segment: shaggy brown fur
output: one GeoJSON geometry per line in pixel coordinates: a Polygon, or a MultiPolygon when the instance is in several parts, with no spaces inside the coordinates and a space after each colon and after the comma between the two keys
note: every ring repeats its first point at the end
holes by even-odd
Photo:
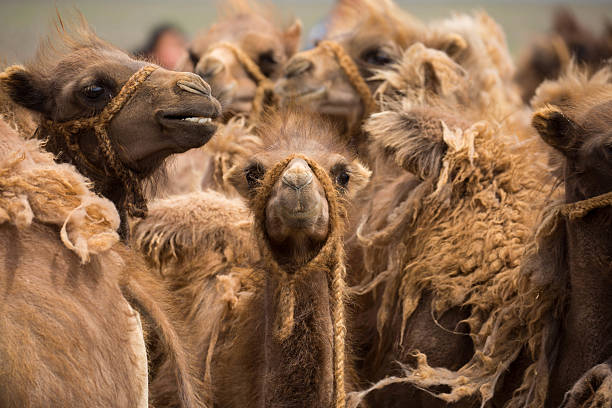
{"type": "MultiPolygon", "coordinates": [[[[235,169],[233,180],[241,192],[251,199],[256,216],[259,234],[255,241],[252,232],[252,219],[246,207],[238,200],[225,198],[217,193],[207,192],[183,196],[176,204],[170,200],[152,205],[151,215],[134,226],[134,236],[137,244],[168,279],[184,305],[185,317],[193,328],[205,377],[211,388],[213,403],[223,406],[332,406],[334,368],[332,342],[333,324],[331,312],[335,307],[331,301],[329,267],[321,256],[337,250],[330,237],[341,232],[334,227],[324,234],[324,244],[305,243],[291,251],[280,251],[270,240],[261,219],[263,215],[261,205],[272,202],[262,196],[255,186],[263,179],[264,185],[288,163],[286,157],[299,152],[307,157],[314,157],[336,184],[344,171],[349,173],[348,187],[338,187],[338,197],[352,198],[366,185],[369,173],[341,149],[334,147],[332,131],[310,116],[289,115],[282,118],[275,117],[269,127],[256,132],[265,139],[262,148],[235,169]],[[285,280],[292,275],[292,292],[286,292],[285,280]],[[292,306],[292,314],[278,305],[277,301],[292,306]],[[280,285],[287,296],[278,294],[275,288],[280,285]],[[286,164],[274,166],[279,161],[286,164]],[[274,333],[286,333],[279,337],[274,333]]],[[[160,394],[164,394],[168,389],[163,377],[156,382],[160,394]]],[[[330,212],[338,211],[330,204],[330,212]]]]}
{"type": "Polygon", "coordinates": [[[40,119],[37,137],[46,141],[45,147],[56,155],[58,161],[73,163],[94,182],[95,190],[115,203],[122,217],[122,233],[126,232],[125,215],[129,208],[131,216],[146,211],[140,184],[157,169],[168,155],[203,145],[217,129],[211,122],[203,124],[181,120],[188,117],[215,118],[219,113],[219,103],[210,97],[210,88],[198,77],[192,74],[171,72],[157,67],[151,67],[141,82],[135,81],[147,64],[133,59],[121,51],[96,37],[83,18],[73,29],[65,29],[60,19],[57,38],[43,43],[35,60],[25,67],[13,66],[0,75],[0,85],[15,103],[39,113],[40,119]],[[118,106],[119,111],[104,117],[113,106],[118,106]]]}
{"type": "Polygon", "coordinates": [[[593,73],[605,65],[607,60],[612,57],[612,22],[606,20],[604,29],[599,37],[586,27],[580,23],[572,12],[566,9],[559,9],[554,17],[552,31],[549,35],[538,39],[523,52],[519,59],[518,68],[515,80],[521,88],[522,98],[526,104],[530,101],[539,85],[546,80],[553,80],[563,73],[572,59],[576,62],[586,67],[593,73]]]}
{"type": "MultiPolygon", "coordinates": [[[[535,362],[525,370],[522,383],[509,403],[510,407],[558,407],[567,391],[563,407],[608,407],[612,401],[610,359],[612,350],[609,342],[611,305],[609,295],[605,289],[611,271],[608,263],[610,235],[608,226],[610,218],[609,204],[575,216],[565,212],[566,206],[556,204],[546,208],[537,232],[537,241],[531,245],[523,264],[519,281],[520,295],[503,307],[495,324],[502,322],[513,334],[518,344],[527,347],[535,362]]],[[[563,176],[565,183],[565,202],[573,203],[611,191],[608,151],[612,93],[610,69],[605,69],[592,76],[573,68],[556,82],[545,82],[537,92],[536,100],[540,109],[534,116],[533,123],[543,139],[564,155],[563,176]]],[[[502,337],[492,337],[489,341],[489,348],[494,355],[508,341],[502,337]]]]}
{"type": "MultiPolygon", "coordinates": [[[[396,82],[409,85],[387,94],[384,104],[390,110],[371,116],[365,127],[371,136],[373,153],[387,158],[422,180],[415,188],[413,183],[395,186],[391,193],[404,195],[404,200],[385,200],[397,206],[385,209],[386,219],[383,224],[379,214],[372,214],[378,221],[374,224],[364,223],[360,232],[365,248],[365,265],[373,281],[360,288],[361,292],[377,289],[378,309],[377,324],[379,340],[366,361],[364,371],[371,382],[393,374],[400,375],[382,380],[370,391],[390,385],[390,390],[375,393],[370,397],[373,405],[399,406],[411,400],[417,406],[434,406],[443,404],[404,383],[435,391],[435,385],[445,384],[451,387],[448,392],[435,393],[448,401],[457,401],[480,390],[485,401],[491,398],[498,379],[507,366],[498,364],[508,358],[511,362],[520,350],[509,341],[497,355],[490,355],[486,340],[491,336],[512,338],[505,328],[492,325],[500,306],[517,295],[518,270],[524,247],[532,238],[531,229],[535,223],[537,210],[531,203],[544,203],[546,196],[546,185],[537,165],[521,157],[508,141],[512,139],[507,129],[483,119],[496,116],[476,106],[474,110],[463,103],[471,78],[438,57],[434,60],[414,61],[417,77],[396,78],[396,82]],[[479,387],[465,383],[464,378],[474,372],[487,374],[479,378],[479,387]],[[459,370],[456,376],[445,369],[459,370]],[[407,186],[414,189],[408,192],[401,190],[407,186]]],[[[365,397],[367,393],[353,394],[352,407],[365,397]]]]}

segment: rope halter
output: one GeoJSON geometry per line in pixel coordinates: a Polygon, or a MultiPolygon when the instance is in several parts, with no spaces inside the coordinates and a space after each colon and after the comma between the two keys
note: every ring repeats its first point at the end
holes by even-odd
{"type": "Polygon", "coordinates": [[[351,84],[358,93],[363,104],[364,108],[364,117],[366,117],[378,110],[378,106],[366,82],[361,75],[357,66],[351,57],[350,57],[339,43],[328,40],[319,42],[318,46],[332,54],[335,58],[351,84]]]}
{"type": "Polygon", "coordinates": [[[346,290],[343,240],[344,226],[343,216],[345,211],[333,182],[325,170],[314,161],[302,154],[293,154],[278,163],[267,172],[256,194],[250,203],[254,213],[254,226],[258,244],[267,267],[271,268],[270,272],[278,279],[276,319],[274,323],[274,336],[280,343],[290,336],[294,329],[295,280],[307,275],[313,269],[327,269],[330,274],[332,298],[333,339],[335,408],[346,408],[345,380],[345,342],[346,328],[344,312],[344,301],[346,290]],[[282,175],[283,171],[294,158],[300,158],[306,161],[323,188],[328,202],[330,232],[324,245],[315,257],[292,274],[283,270],[272,255],[265,227],[266,205],[270,198],[275,184],[282,175]]]}
{"type": "Polygon", "coordinates": [[[130,100],[139,87],[158,67],[153,65],[149,65],[142,68],[130,77],[115,97],[111,99],[101,112],[95,116],[60,122],[46,119],[41,126],[50,134],[63,135],[63,141],[58,138],[47,142],[56,143],[59,150],[68,154],[78,167],[90,176],[99,178],[113,175],[121,180],[126,194],[119,206],[120,214],[125,208],[130,216],[137,217],[146,217],[147,209],[146,202],[143,195],[140,181],[136,174],[121,161],[117,152],[117,147],[108,135],[108,127],[115,116],[130,100]],[[84,155],[78,142],[78,134],[87,129],[94,129],[98,145],[103,154],[103,169],[93,163],[84,155]]]}
{"type": "Polygon", "coordinates": [[[560,209],[561,214],[571,220],[581,218],[594,209],[612,206],[612,191],[591,198],[572,203],[562,205],[560,209]]]}
{"type": "Polygon", "coordinates": [[[217,48],[225,48],[229,50],[247,73],[254,81],[256,85],[256,91],[254,96],[252,112],[255,117],[259,117],[262,113],[267,105],[278,105],[278,100],[274,92],[274,85],[272,81],[264,75],[258,65],[254,62],[252,58],[236,45],[229,42],[222,41],[214,44],[208,48],[207,53],[217,48]]]}

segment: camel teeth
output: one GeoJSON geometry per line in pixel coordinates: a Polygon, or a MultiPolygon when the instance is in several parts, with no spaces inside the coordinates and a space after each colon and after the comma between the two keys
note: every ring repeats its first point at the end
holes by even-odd
{"type": "Polygon", "coordinates": [[[184,118],[181,120],[202,124],[209,123],[213,120],[211,118],[199,117],[186,117],[188,118],[184,118]]]}

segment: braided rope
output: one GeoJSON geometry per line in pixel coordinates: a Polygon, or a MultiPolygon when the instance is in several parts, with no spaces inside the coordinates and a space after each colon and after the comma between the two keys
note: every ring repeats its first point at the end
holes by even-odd
{"type": "Polygon", "coordinates": [[[264,75],[258,65],[252,60],[250,56],[237,46],[229,42],[221,41],[209,47],[209,51],[218,48],[225,48],[232,52],[235,57],[245,70],[254,80],[256,84],[256,90],[253,101],[253,115],[257,118],[261,116],[266,106],[270,105],[274,106],[279,103],[274,92],[274,85],[272,81],[264,75]]]}
{"type": "Polygon", "coordinates": [[[346,52],[340,44],[329,40],[326,40],[319,43],[318,47],[325,49],[332,53],[338,62],[340,66],[352,85],[358,93],[364,106],[364,117],[368,116],[372,113],[378,111],[378,106],[366,82],[361,75],[358,68],[353,60],[346,52]]]}
{"type": "MultiPolygon", "coordinates": [[[[146,217],[147,208],[139,179],[133,171],[123,164],[118,155],[117,150],[108,134],[108,127],[113,118],[125,105],[131,98],[139,87],[158,67],[150,65],[142,68],[130,77],[118,93],[104,108],[98,115],[62,122],[47,120],[43,122],[43,126],[49,135],[63,135],[64,150],[76,163],[81,169],[93,176],[105,177],[113,174],[121,180],[126,192],[126,196],[120,206],[120,210],[126,209],[129,215],[136,217],[146,217]],[[103,170],[91,162],[83,153],[78,143],[73,140],[73,136],[86,129],[93,129],[96,136],[98,145],[103,154],[104,166],[103,170]],[[108,166],[113,173],[108,173],[108,166]]],[[[58,145],[61,141],[55,138],[52,142],[58,145]]]]}
{"type": "Polygon", "coordinates": [[[559,212],[564,216],[572,220],[584,217],[589,212],[594,209],[612,206],[612,190],[611,192],[605,193],[598,196],[573,203],[562,205],[559,212]]]}
{"type": "Polygon", "coordinates": [[[295,290],[295,280],[308,274],[310,270],[325,268],[330,272],[332,299],[334,375],[335,403],[335,408],[345,408],[346,402],[345,377],[345,346],[346,328],[344,308],[344,303],[346,291],[343,238],[344,224],[343,218],[345,211],[334,185],[326,171],[314,161],[300,154],[293,154],[278,163],[267,172],[260,188],[252,201],[252,205],[255,216],[255,231],[262,255],[268,266],[279,281],[278,298],[279,305],[275,323],[275,338],[279,341],[283,341],[292,333],[294,324],[295,290]],[[324,246],[310,262],[291,274],[283,271],[281,267],[275,260],[268,245],[269,240],[265,230],[265,210],[274,186],[281,176],[284,169],[295,158],[300,158],[306,161],[324,189],[329,208],[330,233],[324,246]]]}

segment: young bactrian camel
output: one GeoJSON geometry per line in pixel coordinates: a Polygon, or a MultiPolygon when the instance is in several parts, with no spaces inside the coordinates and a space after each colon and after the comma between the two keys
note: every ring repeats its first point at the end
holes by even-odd
{"type": "Polygon", "coordinates": [[[403,49],[424,36],[424,28],[422,24],[402,10],[390,0],[381,1],[365,0],[341,0],[336,5],[331,14],[324,39],[316,48],[296,54],[286,65],[283,78],[278,81],[275,88],[282,100],[300,104],[311,110],[330,117],[344,128],[342,134],[346,140],[350,141],[362,159],[366,158],[367,148],[361,129],[362,120],[377,109],[372,93],[380,82],[376,81],[367,81],[375,70],[388,68],[391,63],[398,60],[403,49]]]}
{"type": "MultiPolygon", "coordinates": [[[[343,373],[344,346],[342,341],[343,269],[342,226],[349,203],[368,182],[369,172],[335,141],[338,135],[323,121],[315,116],[290,113],[271,117],[257,130],[265,145],[233,170],[232,181],[247,200],[252,216],[240,200],[223,198],[219,193],[207,192],[183,196],[177,204],[168,200],[152,205],[150,217],[135,224],[133,237],[137,244],[166,277],[173,291],[183,302],[184,317],[193,329],[205,378],[214,404],[219,406],[312,407],[342,406],[344,390],[352,387],[351,369],[343,373]],[[209,219],[219,219],[212,230],[209,219]]],[[[162,379],[155,382],[162,394],[169,389],[162,379]]]]}
{"type": "MultiPolygon", "coordinates": [[[[136,390],[131,380],[119,380],[123,389],[108,380],[113,372],[120,378],[142,378],[144,374],[128,370],[123,362],[107,356],[112,348],[121,348],[127,337],[132,311],[112,310],[118,294],[124,296],[153,326],[168,357],[176,363],[175,379],[182,405],[198,406],[185,353],[166,315],[170,311],[162,285],[145,272],[146,266],[122,244],[118,244],[101,259],[87,257],[89,245],[109,247],[113,244],[96,243],[97,239],[117,237],[113,232],[94,238],[91,245],[86,237],[71,236],[72,219],[93,229],[97,223],[111,231],[120,225],[116,213],[103,216],[89,210],[87,184],[81,175],[64,178],[45,161],[41,180],[47,180],[48,186],[29,180],[37,174],[12,167],[8,150],[6,183],[15,183],[18,187],[3,189],[3,196],[15,205],[24,207],[18,223],[25,231],[2,226],[7,241],[3,274],[7,279],[6,302],[26,298],[32,312],[25,317],[14,310],[3,316],[14,337],[8,337],[2,351],[9,354],[7,372],[14,371],[16,381],[6,381],[5,395],[11,404],[45,406],[54,401],[66,406],[132,406],[146,402],[146,389],[136,390]],[[31,353],[32,361],[41,366],[39,371],[15,361],[14,356],[18,352],[31,353]],[[32,382],[40,385],[40,393],[31,397],[21,394],[32,382]],[[105,379],[100,381],[86,375],[92,365],[103,372],[105,379]],[[96,328],[71,323],[71,319],[100,322],[96,328]],[[37,318],[35,311],[54,315],[58,319],[48,322],[37,318]],[[29,193],[42,195],[37,204],[42,216],[35,211],[29,193]],[[49,313],[49,298],[40,287],[44,287],[57,302],[49,313]],[[111,329],[107,337],[102,325],[116,324],[119,332],[111,329]],[[66,352],[55,355],[48,350],[57,344],[66,352]],[[20,274],[35,268],[36,281],[20,274]],[[106,306],[86,301],[90,298],[111,302],[106,306]],[[13,287],[11,282],[24,279],[26,284],[13,287]],[[42,242],[49,247],[50,251],[38,251],[42,242]],[[62,242],[78,256],[62,248],[62,242]],[[30,228],[28,219],[39,221],[30,228]],[[28,334],[34,336],[32,342],[26,343],[28,334]],[[54,204],[61,207],[54,216],[54,204]],[[106,364],[116,364],[115,368],[104,368],[106,364]],[[37,256],[37,264],[28,263],[37,256]],[[70,353],[71,346],[80,352],[70,353]],[[51,225],[41,227],[40,221],[51,225]],[[20,256],[33,252],[37,255],[20,256]]],[[[210,117],[219,114],[219,103],[211,98],[206,84],[194,74],[175,73],[134,60],[96,37],[83,22],[72,34],[58,29],[59,40],[51,49],[43,48],[35,61],[26,67],[11,67],[0,75],[0,85],[15,103],[30,109],[39,117],[37,134],[59,162],[74,162],[81,174],[90,175],[96,192],[107,195],[121,211],[123,225],[127,214],[140,215],[147,209],[139,187],[142,179],[152,173],[168,154],[200,146],[215,132],[210,117]]],[[[119,353],[117,359],[133,358],[119,353]]],[[[14,208],[3,211],[10,215],[14,208]]]]}
{"type": "Polygon", "coordinates": [[[217,128],[211,121],[220,114],[220,104],[210,96],[210,87],[195,74],[173,72],[131,58],[123,52],[101,40],[84,26],[74,36],[64,35],[54,46],[41,47],[37,58],[25,67],[19,66],[9,67],[0,78],[0,84],[14,102],[38,114],[38,138],[46,141],[45,147],[61,161],[75,164],[80,172],[93,181],[95,191],[110,199],[117,207],[122,218],[122,234],[126,233],[126,215],[143,216],[146,212],[146,205],[142,192],[141,182],[153,173],[170,154],[201,146],[208,141],[217,128]]]}
{"type": "MultiPolygon", "coordinates": [[[[368,213],[378,222],[365,222],[359,232],[365,248],[364,263],[373,280],[370,285],[358,287],[359,292],[376,291],[375,343],[366,358],[362,373],[368,381],[382,380],[369,390],[368,401],[374,406],[402,406],[409,402],[419,407],[442,406],[447,403],[417,389],[432,387],[429,392],[438,391],[449,402],[456,402],[478,390],[485,401],[491,399],[496,382],[507,366],[498,363],[522,350],[507,341],[501,355],[480,358],[488,353],[487,340],[492,334],[503,337],[509,334],[493,324],[498,307],[518,295],[516,282],[524,246],[530,242],[537,212],[532,203],[544,203],[546,182],[540,174],[539,164],[520,156],[510,144],[511,138],[504,127],[488,121],[488,112],[470,108],[464,98],[470,94],[470,76],[445,54],[434,50],[419,56],[416,50],[427,51],[418,43],[413,50],[414,76],[394,81],[403,87],[388,93],[383,101],[384,111],[371,117],[364,126],[371,136],[373,154],[390,160],[418,178],[421,182],[404,192],[399,185],[395,191],[381,190],[371,200],[375,204],[379,199],[393,206],[368,213]],[[471,389],[464,385],[461,375],[472,370],[486,373],[478,387],[471,389]],[[446,369],[460,370],[454,382],[448,381],[446,369]],[[435,388],[436,383],[454,386],[448,392],[435,388]]],[[[355,393],[350,406],[355,406],[367,393],[355,393]]],[[[466,399],[459,404],[469,406],[476,402],[466,399]]]]}
{"type": "MultiPolygon", "coordinates": [[[[283,65],[299,48],[302,27],[299,20],[294,21],[288,28],[281,28],[275,10],[251,0],[228,0],[220,3],[220,20],[206,31],[199,34],[191,44],[188,52],[177,65],[177,70],[194,72],[202,77],[211,85],[213,93],[224,105],[224,117],[228,118],[238,113],[250,114],[254,107],[253,103],[264,103],[261,93],[271,91],[271,83],[280,76],[283,65]]],[[[255,111],[263,107],[256,106],[255,111]]]]}
{"type": "Polygon", "coordinates": [[[563,400],[563,408],[612,406],[612,343],[610,339],[612,315],[612,298],[608,289],[612,278],[611,251],[612,235],[610,227],[612,212],[612,165],[611,154],[612,136],[609,129],[612,124],[612,69],[606,68],[589,77],[587,73],[571,70],[556,83],[544,83],[536,93],[534,104],[541,107],[534,115],[533,124],[545,142],[564,154],[563,177],[565,185],[564,204],[549,208],[547,221],[540,229],[540,242],[532,260],[535,264],[528,286],[532,293],[546,290],[554,298],[554,307],[546,311],[545,322],[551,322],[550,337],[542,339],[546,353],[539,358],[548,363],[549,371],[545,369],[535,381],[548,384],[545,407],[557,407],[563,400]],[[546,284],[552,285],[555,290],[547,290],[546,284]]]}

